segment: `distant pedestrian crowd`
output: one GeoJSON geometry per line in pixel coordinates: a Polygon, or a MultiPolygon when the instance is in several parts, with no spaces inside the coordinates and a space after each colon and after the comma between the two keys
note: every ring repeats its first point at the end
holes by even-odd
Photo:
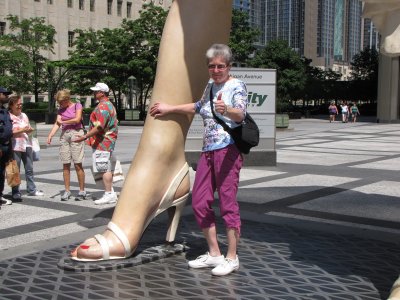
{"type": "Polygon", "coordinates": [[[352,122],[356,122],[357,118],[360,114],[360,112],[358,108],[356,103],[349,103],[348,105],[347,101],[341,101],[339,106],[340,108],[340,113],[338,108],[336,105],[335,101],[332,101],[329,106],[328,108],[329,114],[329,121],[331,122],[335,122],[338,115],[341,114],[341,120],[343,123],[352,122]]]}
{"type": "MultiPolygon", "coordinates": [[[[83,122],[83,106],[79,103],[72,102],[69,90],[62,90],[57,93],[56,98],[59,107],[56,120],[47,138],[47,143],[51,144],[54,135],[61,127],[59,155],[60,160],[63,166],[62,168],[65,190],[61,195],[60,201],[68,201],[72,196],[70,188],[70,169],[73,162],[76,171],[79,185],[79,191],[75,197],[77,201],[88,199],[90,194],[85,191],[85,172],[82,165],[84,157],[84,141],[92,148],[93,176],[103,183],[105,192],[102,197],[94,201],[95,204],[109,204],[117,202],[117,195],[113,188],[113,174],[116,163],[113,153],[118,135],[118,123],[116,109],[108,98],[109,88],[105,83],[98,83],[91,89],[98,104],[90,115],[89,127],[87,132],[83,122]]],[[[24,166],[26,183],[26,191],[28,196],[44,196],[44,192],[37,189],[34,179],[33,162],[39,159],[35,152],[35,129],[31,127],[28,116],[22,112],[22,105],[21,96],[12,94],[7,88],[0,87],[0,205],[10,205],[14,202],[22,201],[22,194],[20,190],[20,174],[13,174],[15,180],[9,180],[10,175],[6,171],[9,165],[17,165],[20,172],[22,162],[24,166]],[[6,177],[12,191],[6,198],[3,194],[6,177]]]]}

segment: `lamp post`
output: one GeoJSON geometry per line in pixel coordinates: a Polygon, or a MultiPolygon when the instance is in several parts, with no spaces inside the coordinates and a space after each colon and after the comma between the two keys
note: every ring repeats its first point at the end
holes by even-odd
{"type": "Polygon", "coordinates": [[[132,75],[128,77],[127,82],[128,80],[129,96],[129,108],[132,109],[133,109],[133,101],[134,91],[136,97],[136,81],[137,83],[136,77],[135,77],[132,75]]]}

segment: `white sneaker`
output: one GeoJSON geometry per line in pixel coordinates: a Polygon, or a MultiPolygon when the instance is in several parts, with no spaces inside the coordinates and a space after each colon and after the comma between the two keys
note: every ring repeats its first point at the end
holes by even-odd
{"type": "Polygon", "coordinates": [[[109,204],[116,203],[118,199],[117,196],[118,195],[114,192],[115,193],[106,193],[99,199],[94,201],[95,204],[98,205],[105,204],[109,204]]]}
{"type": "Polygon", "coordinates": [[[221,264],[217,266],[211,271],[212,275],[221,276],[223,276],[229,274],[234,271],[239,269],[239,260],[237,255],[235,260],[227,258],[226,257],[225,261],[221,264]]]}
{"type": "Polygon", "coordinates": [[[71,192],[69,191],[64,191],[63,195],[61,197],[61,201],[68,201],[71,196],[71,192]]]}
{"type": "Polygon", "coordinates": [[[2,203],[2,205],[12,205],[12,201],[11,200],[0,197],[0,199],[2,203]]]}
{"type": "Polygon", "coordinates": [[[219,256],[214,256],[216,257],[210,256],[209,252],[207,252],[207,253],[198,257],[194,260],[189,261],[188,263],[189,267],[194,268],[198,268],[215,267],[223,263],[224,261],[224,257],[223,255],[219,256]]]}
{"type": "Polygon", "coordinates": [[[75,201],[82,201],[88,198],[89,197],[89,193],[88,193],[85,191],[79,191],[78,195],[75,197],[75,201]]]}
{"type": "Polygon", "coordinates": [[[40,190],[36,190],[33,192],[29,192],[28,195],[31,196],[44,196],[44,192],[40,190]]]}

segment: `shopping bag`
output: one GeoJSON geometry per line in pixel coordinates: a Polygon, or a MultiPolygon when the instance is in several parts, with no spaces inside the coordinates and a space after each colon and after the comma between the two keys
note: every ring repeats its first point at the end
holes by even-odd
{"type": "Polygon", "coordinates": [[[124,179],[124,176],[122,168],[120,161],[120,160],[117,159],[115,162],[113,170],[113,183],[114,183],[125,180],[124,179]]]}
{"type": "Polygon", "coordinates": [[[6,173],[7,183],[10,187],[14,187],[20,185],[21,181],[18,165],[16,160],[12,159],[6,163],[6,170],[5,168],[6,173]]]}
{"type": "Polygon", "coordinates": [[[39,138],[33,137],[32,140],[32,149],[33,157],[33,161],[39,161],[40,159],[40,145],[38,139],[39,138]]]}
{"type": "MultiPolygon", "coordinates": [[[[124,176],[121,164],[119,160],[113,156],[111,156],[111,169],[113,173],[113,183],[119,182],[124,180],[124,176]]],[[[95,183],[97,187],[102,188],[102,177],[103,173],[99,172],[98,172],[93,168],[91,168],[92,173],[95,183]]]]}

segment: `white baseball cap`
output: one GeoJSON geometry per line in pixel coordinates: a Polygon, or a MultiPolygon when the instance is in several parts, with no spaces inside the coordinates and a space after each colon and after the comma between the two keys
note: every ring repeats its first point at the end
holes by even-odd
{"type": "Polygon", "coordinates": [[[109,92],[109,87],[105,83],[97,82],[95,86],[90,88],[92,91],[96,91],[109,92]]]}

